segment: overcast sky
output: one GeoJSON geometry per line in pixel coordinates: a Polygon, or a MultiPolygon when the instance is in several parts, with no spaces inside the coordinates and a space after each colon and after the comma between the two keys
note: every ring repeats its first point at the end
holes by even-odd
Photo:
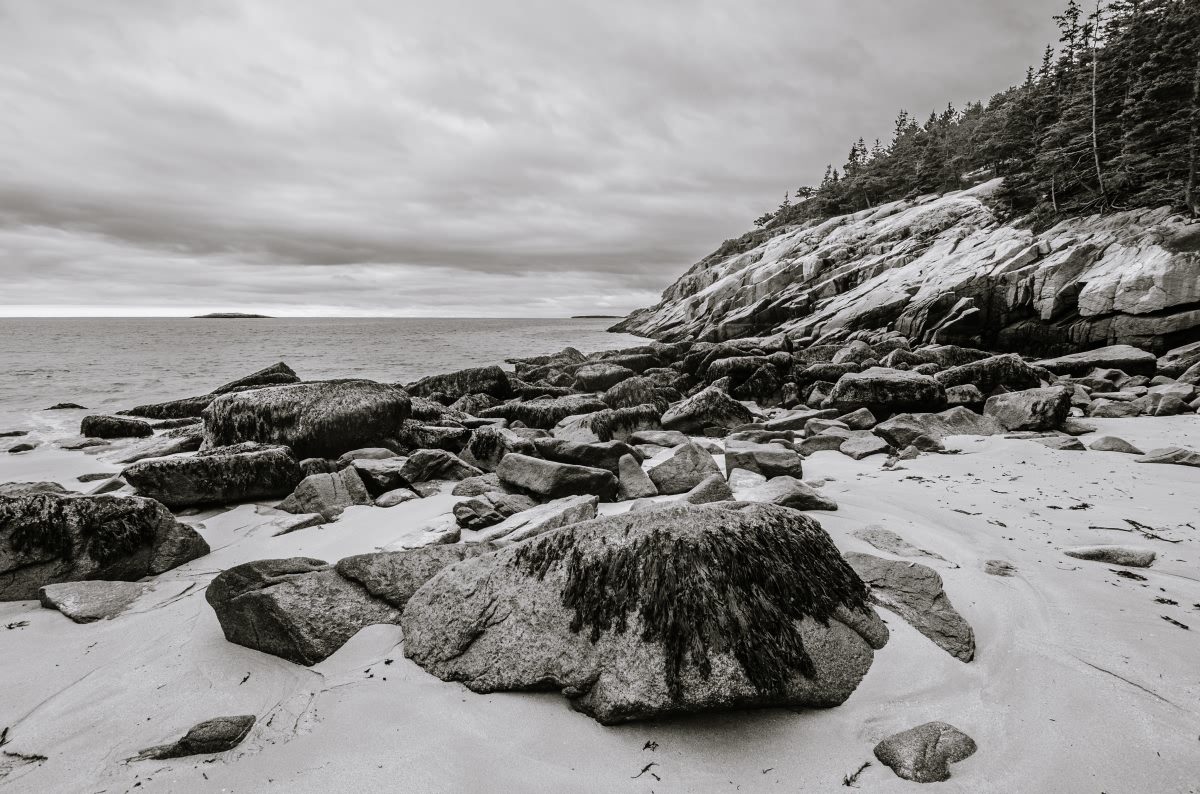
{"type": "Polygon", "coordinates": [[[922,118],[935,107],[986,97],[1019,80],[1054,33],[1046,0],[602,0],[0,0],[0,315],[168,315],[227,309],[289,315],[561,316],[582,313],[620,314],[652,302],[687,267],[779,203],[785,190],[820,180],[826,162],[843,163],[853,139],[885,137],[902,106],[922,118]]]}

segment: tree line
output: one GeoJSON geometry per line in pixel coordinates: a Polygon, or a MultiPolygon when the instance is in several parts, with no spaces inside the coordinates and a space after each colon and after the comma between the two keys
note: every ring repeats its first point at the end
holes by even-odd
{"type": "Polygon", "coordinates": [[[754,221],[760,227],[851,213],[890,201],[959,189],[986,177],[1001,176],[1005,179],[997,197],[1000,209],[1012,216],[1031,216],[1033,224],[1052,223],[1062,216],[1166,205],[1200,215],[1200,0],[1098,0],[1090,10],[1071,0],[1062,14],[1054,17],[1060,32],[1059,47],[1047,46],[1040,66],[1029,68],[1022,83],[959,111],[950,106],[921,123],[904,111],[899,114],[890,143],[855,141],[842,168],[829,165],[819,186],[801,186],[779,206],[754,221]]]}

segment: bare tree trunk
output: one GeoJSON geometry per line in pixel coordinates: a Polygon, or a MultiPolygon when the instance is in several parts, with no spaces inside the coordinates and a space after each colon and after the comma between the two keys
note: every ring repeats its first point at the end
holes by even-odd
{"type": "Polygon", "coordinates": [[[1097,125],[1097,91],[1098,69],[1098,41],[1100,22],[1100,0],[1096,1],[1095,22],[1093,30],[1092,53],[1092,109],[1092,144],[1096,173],[1100,194],[1104,196],[1105,192],[1098,146],[1097,125]]]}

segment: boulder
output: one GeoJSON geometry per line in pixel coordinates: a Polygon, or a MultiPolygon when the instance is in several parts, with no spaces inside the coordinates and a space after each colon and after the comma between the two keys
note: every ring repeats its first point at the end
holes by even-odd
{"type": "Polygon", "coordinates": [[[914,445],[921,449],[940,449],[944,438],[955,435],[972,435],[985,436],[1001,434],[1005,429],[995,419],[977,414],[964,407],[956,407],[937,413],[903,414],[895,416],[877,425],[872,431],[898,450],[914,445]]]}
{"type": "Polygon", "coordinates": [[[255,715],[241,715],[214,718],[195,725],[178,741],[165,745],[144,749],[133,760],[163,760],[205,754],[221,753],[231,750],[240,744],[249,733],[256,721],[255,715]]]}
{"type": "Polygon", "coordinates": [[[838,447],[839,451],[855,460],[860,460],[869,456],[879,454],[889,454],[892,450],[887,441],[880,437],[873,435],[847,439],[838,447]]]}
{"type": "Polygon", "coordinates": [[[1144,455],[1144,452],[1123,439],[1113,436],[1103,436],[1094,440],[1087,448],[1096,451],[1107,451],[1138,455],[1144,455]]]}
{"type": "Polygon", "coordinates": [[[1140,463],[1170,464],[1200,467],[1200,453],[1179,447],[1167,447],[1154,449],[1134,461],[1140,463]]]}
{"type": "Polygon", "coordinates": [[[596,495],[603,501],[610,502],[615,500],[618,485],[616,476],[609,470],[555,462],[514,453],[505,456],[497,470],[501,482],[520,492],[527,493],[541,498],[554,499],[566,496],[583,495],[596,495]]]}
{"type": "Polygon", "coordinates": [[[888,737],[879,742],[874,749],[874,755],[879,761],[893,770],[897,776],[907,780],[922,783],[946,781],[950,778],[949,764],[963,760],[974,754],[977,749],[976,743],[967,735],[948,723],[938,721],[927,723],[888,737]]]}
{"type": "Polygon", "coordinates": [[[1177,378],[1192,367],[1200,363],[1200,340],[1183,346],[1172,349],[1159,358],[1156,363],[1156,370],[1159,375],[1171,378],[1177,378]]]}
{"type": "Polygon", "coordinates": [[[809,421],[813,419],[835,419],[840,413],[834,409],[803,409],[790,411],[776,416],[764,423],[764,430],[769,431],[803,431],[809,421]]]}
{"type": "Polygon", "coordinates": [[[406,655],[431,674],[478,692],[536,689],[552,684],[571,699],[573,707],[606,724],[692,712],[768,706],[829,707],[842,703],[856,687],[886,639],[886,628],[866,603],[866,590],[816,523],[796,511],[759,505],[734,508],[675,506],[610,516],[580,523],[445,569],[411,597],[402,616],[406,655]]]}
{"type": "Polygon", "coordinates": [[[849,431],[830,430],[804,440],[795,450],[804,458],[820,451],[839,451],[843,443],[850,438],[849,431]]]}
{"type": "MultiPolygon", "coordinates": [[[[42,481],[38,482],[16,482],[0,483],[0,497],[17,497],[43,493],[50,494],[68,495],[74,493],[55,482],[42,481]]],[[[105,474],[101,479],[107,479],[113,475],[105,474]]]]}
{"type": "Polygon", "coordinates": [[[452,511],[457,523],[461,528],[478,531],[500,523],[510,516],[537,506],[537,502],[525,495],[491,492],[465,500],[454,505],[452,511]]]}
{"type": "Polygon", "coordinates": [[[402,611],[414,593],[443,569],[455,563],[495,551],[495,547],[485,543],[469,545],[435,545],[398,551],[369,553],[342,558],[336,565],[336,570],[341,576],[362,586],[372,597],[402,611]]]}
{"type": "Polygon", "coordinates": [[[583,366],[575,371],[575,387],[585,391],[602,392],[627,379],[635,377],[637,373],[630,369],[616,364],[600,362],[583,366]]]}
{"type": "Polygon", "coordinates": [[[1027,430],[1040,431],[1057,429],[1063,423],[1070,409],[1071,391],[1063,387],[1048,387],[995,395],[989,398],[985,404],[984,415],[993,418],[1007,431],[1027,430]]]}
{"type": "Polygon", "coordinates": [[[220,395],[208,394],[160,403],[144,405],[118,412],[121,415],[129,415],[154,419],[176,419],[201,417],[203,411],[220,395]]]}
{"type": "Polygon", "coordinates": [[[149,423],[142,420],[119,416],[91,415],[83,418],[80,429],[81,435],[89,437],[106,439],[136,437],[148,437],[153,435],[153,429],[149,423]]]}
{"type": "Polygon", "coordinates": [[[846,427],[856,430],[869,430],[877,424],[876,418],[867,408],[861,408],[838,418],[846,427]]]}
{"type": "Polygon", "coordinates": [[[727,440],[725,448],[725,470],[727,474],[738,468],[757,473],[769,478],[781,476],[803,477],[802,457],[796,452],[777,444],[768,443],[764,444],[745,441],[727,440]]]}
{"type": "Polygon", "coordinates": [[[788,476],[779,476],[771,479],[761,485],[751,488],[740,495],[742,500],[748,502],[772,504],[799,510],[819,510],[836,511],[838,507],[835,501],[825,496],[798,479],[788,476]]]}
{"type": "Polygon", "coordinates": [[[338,457],[335,463],[335,470],[343,469],[359,461],[374,461],[394,459],[401,457],[391,449],[375,447],[352,450],[338,457]]]}
{"type": "Polygon", "coordinates": [[[661,495],[670,495],[686,493],[713,474],[721,474],[720,469],[711,454],[697,445],[689,442],[673,449],[670,457],[649,470],[649,477],[661,495]]]}
{"type": "Polygon", "coordinates": [[[318,513],[327,522],[336,521],[347,507],[354,505],[373,505],[374,501],[354,467],[349,467],[332,474],[317,474],[307,477],[298,484],[294,492],[278,505],[278,509],[293,514],[305,514],[318,513]]]}
{"type": "Polygon", "coordinates": [[[197,425],[182,428],[187,432],[175,434],[165,434],[149,438],[134,445],[114,458],[114,463],[127,464],[142,460],[198,451],[202,447],[203,437],[203,428],[197,425]]]}
{"type": "Polygon", "coordinates": [[[911,557],[926,557],[945,561],[940,555],[919,548],[910,543],[897,533],[877,525],[870,525],[852,533],[855,537],[864,541],[878,549],[898,556],[911,557]]]}
{"type": "Polygon", "coordinates": [[[948,406],[953,407],[962,406],[981,409],[985,401],[983,393],[974,384],[965,384],[946,388],[948,406]]]}
{"type": "Polygon", "coordinates": [[[434,394],[445,395],[452,402],[468,395],[487,395],[494,398],[504,399],[513,395],[512,385],[506,372],[499,366],[488,367],[470,368],[446,374],[429,376],[409,385],[405,390],[410,394],[417,397],[428,397],[434,394]]]}
{"type": "Polygon", "coordinates": [[[1157,359],[1154,354],[1129,345],[1111,345],[1055,358],[1038,361],[1036,365],[1044,368],[1056,375],[1065,376],[1083,376],[1097,368],[1117,369],[1132,375],[1154,376],[1157,368],[1157,359]]]}
{"type": "Polygon", "coordinates": [[[1054,435],[1046,437],[1038,438],[1034,439],[1035,442],[1054,450],[1063,451],[1086,451],[1086,448],[1079,439],[1068,435],[1054,435]]]}
{"type": "Polygon", "coordinates": [[[1079,420],[1072,417],[1067,417],[1059,429],[1060,431],[1069,435],[1079,436],[1097,432],[1098,428],[1094,425],[1079,420]]]}
{"type": "Polygon", "coordinates": [[[657,430],[640,430],[631,434],[626,442],[636,445],[654,445],[666,448],[672,448],[681,444],[689,443],[689,437],[683,433],[677,431],[657,430]]]}
{"type": "Polygon", "coordinates": [[[505,491],[506,487],[500,481],[499,476],[492,472],[484,475],[467,478],[457,482],[451,492],[455,496],[475,496],[494,491],[505,491]]]}
{"type": "Polygon", "coordinates": [[[623,455],[618,462],[618,500],[622,501],[657,496],[659,491],[634,455],[623,455]]]}
{"type": "Polygon", "coordinates": [[[572,395],[549,399],[538,399],[520,402],[510,402],[480,411],[479,416],[483,418],[502,418],[512,422],[520,422],[525,426],[538,429],[548,430],[567,417],[606,410],[608,406],[601,400],[592,395],[572,395]]]}
{"type": "Polygon", "coordinates": [[[43,608],[57,610],[76,623],[87,623],[115,618],[153,587],[151,583],[119,581],[92,580],[51,584],[39,588],[38,598],[43,608]]]}
{"type": "Polygon", "coordinates": [[[876,416],[889,416],[895,413],[919,411],[938,411],[946,406],[946,397],[944,387],[932,377],[909,371],[873,367],[858,373],[847,373],[838,379],[828,400],[832,407],[844,413],[866,407],[876,416]]]}
{"type": "Polygon", "coordinates": [[[962,662],[969,662],[974,658],[975,640],[972,628],[955,609],[944,591],[942,579],[934,569],[919,563],[886,559],[851,551],[844,557],[863,581],[870,585],[874,602],[893,611],[941,648],[962,662]]]}
{"type": "Polygon", "coordinates": [[[641,457],[640,453],[630,445],[622,441],[614,441],[586,443],[557,438],[538,438],[533,443],[539,455],[547,460],[583,466],[606,469],[618,475],[619,460],[626,456],[632,456],[640,461],[641,457]]]}
{"type": "Polygon", "coordinates": [[[435,480],[450,480],[457,481],[484,474],[481,470],[468,464],[457,456],[447,450],[423,449],[415,452],[407,458],[399,473],[400,478],[407,483],[412,484],[435,480]]]}
{"type": "Polygon", "coordinates": [[[315,457],[335,458],[348,451],[366,447],[393,447],[411,408],[408,394],[396,387],[365,380],[336,380],[278,386],[233,393],[218,397],[204,411],[206,447],[216,447],[248,441],[289,446],[299,458],[315,457]]]}
{"type": "MultiPolygon", "coordinates": [[[[637,407],[646,404],[653,405],[660,416],[667,408],[669,403],[668,394],[675,390],[664,388],[648,377],[633,377],[622,381],[608,389],[601,399],[612,409],[637,407]]],[[[679,398],[678,394],[674,393],[675,400],[679,398]]]]}
{"type": "MultiPolygon", "coordinates": [[[[400,488],[406,488],[410,485],[401,474],[408,458],[399,456],[383,459],[364,459],[356,460],[351,467],[356,472],[369,493],[373,496],[377,497],[400,488]]],[[[318,473],[334,473],[332,472],[314,472],[318,473]]]]}
{"type": "Polygon", "coordinates": [[[1153,564],[1157,556],[1155,551],[1138,547],[1122,545],[1096,545],[1065,549],[1063,553],[1068,556],[1079,559],[1123,566],[1144,568],[1149,567],[1153,564]]]}
{"type": "Polygon", "coordinates": [[[1040,387],[1040,379],[1036,371],[1019,356],[1015,354],[1005,354],[990,357],[940,371],[933,377],[946,388],[973,384],[982,394],[990,393],[1001,387],[1013,390],[1022,390],[1040,387]]]}
{"type": "Polygon", "coordinates": [[[660,412],[656,405],[640,405],[630,408],[608,409],[581,415],[567,417],[555,425],[552,431],[553,436],[557,438],[584,443],[615,441],[627,441],[635,432],[661,429],[660,412]]]}
{"type": "Polygon", "coordinates": [[[191,457],[167,458],[144,460],[128,466],[121,475],[140,495],[152,498],[173,509],[210,504],[225,504],[286,497],[305,478],[297,460],[287,448],[279,446],[262,447],[251,445],[209,449],[191,457]]]}
{"type": "Polygon", "coordinates": [[[723,475],[716,473],[708,476],[683,496],[680,502],[688,504],[698,505],[731,500],[734,496],[732,488],[723,475]]]}
{"type": "Polygon", "coordinates": [[[210,552],[207,543],[193,528],[178,522],[163,505],[149,498],[111,496],[62,496],[45,492],[17,497],[0,497],[0,601],[37,599],[40,587],[57,583],[90,580],[132,581],[163,573],[210,552]]]}
{"type": "Polygon", "coordinates": [[[463,460],[484,472],[494,472],[505,455],[515,452],[521,454],[534,456],[538,454],[533,442],[507,429],[493,426],[485,426],[475,430],[462,455],[463,460]]]}
{"type": "Polygon", "coordinates": [[[310,666],[330,656],[363,627],[374,624],[399,622],[400,612],[388,603],[371,595],[364,586],[343,576],[324,561],[307,558],[259,560],[232,567],[217,575],[206,590],[206,600],[213,608],[226,638],[230,642],[277,656],[301,665],[310,666]]]}
{"type": "Polygon", "coordinates": [[[280,362],[223,385],[213,391],[213,395],[218,395],[254,387],[260,387],[298,383],[300,379],[294,371],[284,362],[280,362]]]}
{"type": "Polygon", "coordinates": [[[518,513],[470,538],[464,540],[468,543],[492,543],[501,546],[517,543],[541,534],[596,517],[599,498],[593,495],[578,495],[560,498],[518,513]]]}
{"type": "Polygon", "coordinates": [[[1131,401],[1118,401],[1107,399],[1096,399],[1089,404],[1086,410],[1087,416],[1097,418],[1123,418],[1139,416],[1142,408],[1131,401]]]}
{"type": "Polygon", "coordinates": [[[718,389],[711,386],[671,407],[662,417],[662,427],[667,430],[672,430],[695,435],[702,434],[707,427],[719,427],[728,430],[753,420],[753,415],[746,407],[718,389]]]}
{"type": "Polygon", "coordinates": [[[388,508],[396,506],[412,500],[421,498],[420,494],[408,488],[401,487],[383,493],[374,498],[374,506],[382,508],[388,508]]]}

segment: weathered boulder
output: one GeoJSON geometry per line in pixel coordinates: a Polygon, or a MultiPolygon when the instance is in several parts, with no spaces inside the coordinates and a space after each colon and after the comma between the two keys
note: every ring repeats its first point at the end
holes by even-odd
{"type": "Polygon", "coordinates": [[[708,476],[684,495],[680,502],[688,504],[698,505],[731,500],[735,497],[729,483],[723,475],[716,473],[708,476]]]}
{"type": "Polygon", "coordinates": [[[491,492],[456,503],[452,511],[459,526],[465,529],[478,531],[500,523],[512,515],[535,507],[538,503],[529,497],[521,494],[510,494],[499,492],[491,492]]]}
{"type": "MultiPolygon", "coordinates": [[[[401,474],[408,458],[397,456],[383,459],[360,459],[353,462],[352,467],[358,475],[368,492],[373,496],[377,497],[400,488],[405,488],[410,485],[401,474]]],[[[332,472],[312,472],[316,473],[334,473],[332,472]]]]}
{"type": "Polygon", "coordinates": [[[179,429],[185,432],[179,432],[154,436],[135,444],[112,459],[116,463],[127,464],[147,459],[197,451],[201,448],[203,440],[203,429],[199,424],[179,429]]]}
{"type": "Polygon", "coordinates": [[[481,470],[467,463],[449,451],[437,449],[423,449],[415,452],[407,458],[399,473],[399,477],[405,482],[412,484],[435,480],[452,480],[457,481],[484,474],[481,470]]]}
{"type": "Polygon", "coordinates": [[[365,626],[380,623],[399,623],[400,612],[385,601],[373,597],[364,586],[341,575],[328,563],[308,557],[275,560],[258,560],[233,567],[217,575],[206,590],[206,599],[215,611],[227,641],[274,655],[301,665],[310,666],[328,657],[365,626]]]}
{"type": "Polygon", "coordinates": [[[994,419],[1008,431],[1028,430],[1040,431],[1057,429],[1066,418],[1070,409],[1071,391],[1063,387],[1048,387],[995,395],[989,398],[985,404],[984,415],[994,419]]]}
{"type": "Polygon", "coordinates": [[[707,427],[719,427],[728,430],[753,420],[753,414],[744,406],[719,389],[711,386],[671,407],[662,417],[662,427],[667,430],[673,430],[688,434],[702,434],[707,427]]]}
{"type": "Polygon", "coordinates": [[[451,492],[455,496],[475,496],[494,491],[505,491],[506,487],[500,481],[499,477],[493,472],[484,475],[467,478],[457,482],[451,492]]]}
{"type": "Polygon", "coordinates": [[[1200,341],[1171,349],[1156,361],[1156,370],[1159,375],[1171,378],[1177,378],[1192,367],[1200,363],[1200,341]]]}
{"type": "Polygon", "coordinates": [[[1154,449],[1139,458],[1134,462],[1141,463],[1170,464],[1200,467],[1200,453],[1179,447],[1167,447],[1154,449]]]}
{"type": "Polygon", "coordinates": [[[445,568],[457,562],[493,552],[497,548],[485,543],[468,545],[434,545],[398,551],[369,553],[342,558],[336,565],[336,570],[342,576],[363,586],[372,597],[383,601],[401,611],[415,592],[430,579],[445,568]]]}
{"type": "Polygon", "coordinates": [[[977,751],[977,744],[967,735],[948,723],[937,721],[927,723],[890,736],[879,742],[874,749],[874,754],[879,761],[893,770],[897,776],[907,780],[922,783],[946,781],[950,778],[949,764],[964,760],[977,751]]]}
{"type": "Polygon", "coordinates": [[[1084,560],[1093,561],[1130,567],[1150,567],[1154,562],[1157,556],[1156,552],[1150,549],[1123,545],[1096,545],[1065,549],[1063,553],[1068,556],[1084,560]]]}
{"type": "Polygon", "coordinates": [[[878,549],[898,556],[911,557],[926,557],[945,561],[940,555],[920,548],[910,543],[897,533],[877,525],[870,525],[852,533],[855,537],[863,540],[878,549]]]}
{"type": "Polygon", "coordinates": [[[556,424],[552,430],[553,437],[584,443],[615,441],[627,441],[635,432],[661,429],[660,412],[657,406],[647,404],[627,408],[607,409],[586,414],[567,417],[556,424]]]}
{"type": "Polygon", "coordinates": [[[1063,451],[1084,451],[1087,449],[1079,439],[1068,435],[1052,435],[1044,437],[1033,439],[1035,442],[1054,450],[1063,451]]]}
{"type": "Polygon", "coordinates": [[[1004,354],[990,357],[940,371],[933,377],[946,388],[972,384],[982,393],[989,393],[1001,387],[1016,390],[1036,388],[1040,385],[1040,379],[1036,371],[1019,356],[1015,354],[1004,354]]]}
{"type": "Polygon", "coordinates": [[[354,467],[348,467],[336,473],[311,475],[300,482],[292,493],[278,505],[278,509],[293,514],[319,513],[326,522],[336,521],[347,507],[355,505],[371,505],[375,502],[354,467]]]}
{"type": "Polygon", "coordinates": [[[769,478],[786,475],[799,478],[803,476],[802,458],[798,453],[779,444],[767,443],[754,443],[746,441],[727,440],[725,447],[725,470],[727,474],[738,468],[757,473],[769,478]]]}
{"type": "Polygon", "coordinates": [[[607,390],[601,399],[612,409],[630,408],[645,404],[654,405],[659,416],[667,409],[669,401],[668,394],[679,400],[679,395],[672,390],[661,386],[648,377],[632,377],[618,383],[607,390]]]}
{"type": "Polygon", "coordinates": [[[468,463],[485,472],[494,472],[504,456],[513,452],[528,455],[536,455],[536,449],[531,441],[505,428],[485,426],[476,429],[462,454],[462,459],[468,463]]]}
{"type": "Polygon", "coordinates": [[[879,436],[871,435],[846,439],[838,448],[841,453],[855,460],[860,460],[876,454],[887,454],[892,451],[888,442],[879,436]]]}
{"type": "Polygon", "coordinates": [[[955,407],[939,413],[902,414],[893,417],[877,425],[872,431],[897,449],[903,449],[913,444],[921,449],[940,449],[943,438],[954,435],[973,435],[988,436],[1003,433],[1005,429],[993,418],[977,414],[964,407],[955,407]]]}
{"type": "Polygon", "coordinates": [[[512,386],[507,373],[499,366],[471,368],[450,373],[430,376],[417,381],[406,387],[408,393],[417,397],[428,397],[434,394],[444,395],[453,401],[468,395],[482,394],[501,399],[509,398],[513,393],[512,386]]]}
{"type": "Polygon", "coordinates": [[[1123,418],[1139,416],[1142,412],[1140,407],[1132,401],[1117,401],[1103,398],[1094,400],[1088,405],[1086,412],[1089,417],[1100,418],[1123,418]]]}
{"type": "MultiPolygon", "coordinates": [[[[42,481],[38,482],[16,482],[0,483],[0,497],[15,497],[32,495],[41,493],[67,495],[73,493],[56,482],[42,481]]],[[[110,474],[104,474],[103,479],[113,476],[110,474]]]]}
{"type": "Polygon", "coordinates": [[[659,494],[657,488],[641,465],[637,457],[633,455],[623,455],[618,462],[618,500],[623,501],[634,499],[653,497],[659,494]]]}
{"type": "Polygon", "coordinates": [[[149,459],[132,464],[122,472],[122,476],[140,495],[152,498],[173,509],[209,504],[224,504],[286,497],[305,477],[294,455],[286,447],[245,445],[210,449],[191,457],[149,459]]]}
{"type": "Polygon", "coordinates": [[[160,403],[139,406],[118,412],[121,415],[129,415],[154,419],[173,419],[201,417],[203,411],[220,395],[208,394],[160,403]]]}
{"type": "Polygon", "coordinates": [[[271,387],[227,394],[217,398],[203,411],[207,447],[219,447],[246,441],[289,446],[299,458],[315,457],[336,458],[345,452],[364,447],[391,446],[409,414],[411,401],[404,391],[387,385],[365,380],[334,380],[271,387]]]}
{"type": "Polygon", "coordinates": [[[598,496],[584,494],[560,498],[515,514],[502,522],[484,530],[472,538],[464,539],[468,543],[493,543],[499,546],[510,545],[559,528],[595,518],[597,514],[598,496]]]}
{"type": "Polygon", "coordinates": [[[608,405],[593,395],[571,395],[556,398],[538,399],[521,402],[509,402],[479,411],[480,418],[502,418],[512,422],[518,421],[531,428],[548,430],[567,417],[606,410],[608,405]]]}
{"type": "Polygon", "coordinates": [[[798,479],[788,476],[779,476],[771,479],[740,494],[742,500],[748,502],[772,504],[799,510],[820,510],[835,511],[839,508],[834,500],[825,496],[798,479]]]}
{"type": "Polygon", "coordinates": [[[89,437],[106,439],[136,437],[148,437],[153,435],[153,429],[149,423],[139,419],[134,419],[122,416],[91,415],[83,418],[80,429],[80,434],[89,437]]]}
{"type": "Polygon", "coordinates": [[[1154,376],[1157,368],[1157,358],[1153,353],[1128,345],[1111,345],[1055,358],[1038,361],[1037,366],[1043,367],[1056,375],[1067,376],[1083,376],[1097,368],[1106,368],[1120,370],[1130,375],[1154,376]]]}
{"type": "Polygon", "coordinates": [[[677,431],[659,430],[644,430],[634,432],[627,440],[629,444],[640,445],[649,444],[667,448],[671,448],[689,442],[689,437],[683,433],[677,431]]]}
{"type": "Polygon", "coordinates": [[[560,687],[575,708],[606,724],[691,712],[773,705],[831,707],[847,699],[871,664],[873,650],[886,642],[886,628],[866,603],[866,590],[816,523],[796,511],[757,505],[737,508],[674,506],[586,521],[444,570],[410,597],[402,619],[406,654],[433,676],[462,683],[477,693],[560,687]]]}
{"type": "Polygon", "coordinates": [[[622,441],[614,441],[587,443],[577,442],[559,438],[538,438],[533,443],[538,454],[547,460],[609,470],[617,475],[620,458],[631,455],[640,461],[641,455],[633,447],[622,441]]]}
{"type": "Polygon", "coordinates": [[[165,745],[144,749],[133,760],[164,760],[203,754],[209,754],[225,752],[239,745],[249,733],[256,721],[255,715],[241,715],[214,718],[195,725],[178,741],[165,745]]]}
{"type": "Polygon", "coordinates": [[[710,453],[696,444],[689,442],[673,449],[673,455],[649,470],[649,477],[661,495],[670,495],[686,493],[713,474],[721,474],[720,468],[710,453]]]}
{"type": "Polygon", "coordinates": [[[236,391],[252,387],[261,387],[296,383],[301,380],[294,371],[284,362],[279,362],[256,372],[235,380],[213,390],[213,394],[217,395],[236,391]]]}
{"type": "Polygon", "coordinates": [[[846,560],[864,582],[870,585],[874,602],[892,610],[921,633],[951,655],[964,662],[970,662],[974,658],[975,644],[973,629],[954,608],[944,590],[941,577],[933,568],[914,562],[892,560],[856,552],[845,554],[846,560]]]}
{"type": "Polygon", "coordinates": [[[421,498],[420,494],[413,490],[404,487],[400,487],[385,492],[375,497],[374,502],[374,506],[382,508],[388,508],[400,505],[406,502],[421,498]]]}
{"type": "Polygon", "coordinates": [[[828,400],[830,406],[842,412],[847,412],[866,407],[874,416],[889,416],[895,413],[919,411],[938,411],[946,406],[946,397],[944,387],[933,377],[909,371],[873,367],[858,373],[847,373],[838,379],[828,400]]]}
{"type": "Polygon", "coordinates": [[[610,470],[555,462],[515,453],[505,456],[497,470],[501,482],[521,492],[544,498],[556,499],[564,496],[585,495],[596,495],[603,501],[610,502],[615,500],[618,482],[616,477],[610,470]]]}
{"type": "Polygon", "coordinates": [[[0,601],[37,599],[39,589],[46,585],[87,580],[110,580],[131,581],[162,573],[209,553],[209,546],[193,528],[178,522],[161,503],[140,497],[94,496],[65,496],[43,493],[15,497],[0,497],[0,601]]]}
{"type": "Polygon", "coordinates": [[[877,423],[876,417],[866,408],[861,408],[839,417],[839,419],[846,427],[856,430],[868,430],[874,427],[877,423]]]}
{"type": "Polygon", "coordinates": [[[154,586],[149,583],[120,581],[89,580],[45,585],[38,590],[38,599],[44,608],[57,610],[76,623],[87,623],[115,618],[154,586]]]}
{"type": "Polygon", "coordinates": [[[632,370],[616,364],[601,362],[583,366],[575,371],[575,387],[585,391],[602,392],[627,379],[635,377],[636,373],[632,370]]]}

